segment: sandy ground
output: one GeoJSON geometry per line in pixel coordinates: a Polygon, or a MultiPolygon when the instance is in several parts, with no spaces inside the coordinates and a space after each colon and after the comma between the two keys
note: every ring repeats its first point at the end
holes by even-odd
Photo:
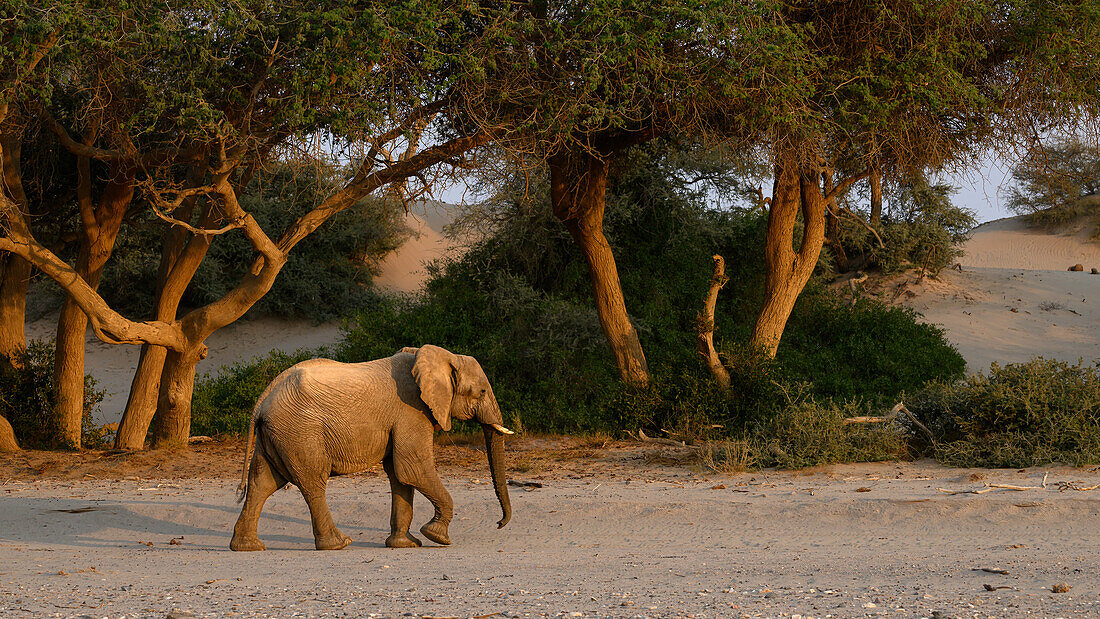
{"type": "MultiPolygon", "coordinates": [[[[106,454],[45,479],[33,472],[51,457],[40,452],[0,458],[0,563],[0,616],[164,617],[177,610],[203,617],[374,616],[486,617],[490,616],[733,617],[1094,617],[1100,614],[1100,544],[1093,533],[1100,492],[1069,489],[1100,484],[1098,471],[1066,468],[983,471],[947,469],[928,462],[833,466],[797,473],[766,472],[727,474],[700,471],[683,463],[684,450],[619,442],[600,447],[569,439],[528,439],[514,444],[512,479],[542,483],[542,488],[511,488],[514,518],[504,530],[494,528],[498,513],[481,452],[464,445],[441,447],[442,473],[457,505],[451,546],[394,551],[383,547],[388,521],[388,486],[377,470],[331,481],[328,496],[337,524],[356,541],[338,553],[313,551],[307,507],[295,489],[280,491],[267,504],[259,527],[269,551],[237,554],[226,550],[238,509],[233,500],[238,445],[205,446],[195,451],[219,474],[194,477],[181,470],[159,477],[151,468],[157,456],[127,465],[106,454]],[[951,495],[942,491],[984,490],[987,483],[1037,487],[951,495]],[[1056,582],[1070,585],[1069,593],[1051,593],[1056,582]]],[[[414,523],[418,526],[430,516],[421,497],[414,523]]]]}
{"type": "Polygon", "coordinates": [[[446,237],[442,234],[444,227],[453,220],[455,212],[444,204],[431,201],[423,201],[411,204],[405,221],[412,234],[404,244],[381,261],[379,265],[381,272],[374,280],[376,284],[385,289],[403,293],[412,293],[420,290],[427,276],[426,264],[439,259],[456,249],[460,245],[454,240],[446,237]]]}
{"type": "Polygon", "coordinates": [[[1087,363],[1100,356],[1100,275],[1089,274],[1092,267],[1100,268],[1100,242],[1088,240],[1092,231],[1081,227],[1057,235],[1029,229],[1019,217],[995,221],[975,228],[969,241],[962,248],[965,253],[959,262],[960,270],[946,270],[936,278],[919,278],[912,272],[882,283],[876,292],[918,310],[927,321],[942,326],[967,361],[970,372],[987,371],[991,362],[1021,362],[1039,356],[1073,362],[1083,360],[1087,363]],[[1067,268],[1081,262],[1084,272],[1068,272],[1067,268]]]}
{"type": "MultiPolygon", "coordinates": [[[[514,521],[501,531],[492,526],[499,516],[482,451],[460,437],[446,436],[439,450],[440,469],[457,503],[451,547],[387,550],[388,485],[377,470],[331,481],[328,500],[339,525],[357,541],[343,552],[313,552],[307,507],[296,490],[283,490],[269,501],[260,524],[267,553],[232,553],[226,548],[239,507],[233,501],[243,446],[240,441],[206,444],[179,453],[31,452],[0,456],[0,617],[332,616],[893,617],[1100,617],[1100,543],[1094,534],[1100,499],[1100,470],[1063,468],[988,471],[947,469],[929,462],[834,466],[800,472],[715,473],[693,466],[690,450],[596,439],[525,438],[510,441],[511,478],[543,487],[512,487],[514,521]],[[987,483],[1027,486],[1025,490],[989,489],[987,483]],[[1059,582],[1071,587],[1067,593],[1051,592],[1059,582]]],[[[1083,232],[1042,236],[1009,219],[977,228],[959,270],[920,280],[911,275],[883,284],[882,294],[920,310],[928,320],[943,325],[975,371],[994,360],[1019,362],[1037,354],[1072,360],[1099,357],[1100,278],[1087,273],[1100,256],[1083,232]],[[1084,274],[1064,271],[1076,261],[1086,265],[1084,274]]],[[[286,351],[336,342],[338,326],[261,320],[237,323],[213,336],[203,372],[279,348],[286,351]]],[[[88,370],[113,394],[104,407],[106,422],[118,419],[138,349],[89,343],[88,370]]],[[[418,243],[385,267],[397,283],[423,277],[423,262],[444,244],[432,213],[424,212],[418,243]]],[[[32,334],[47,335],[54,326],[47,319],[31,326],[32,334]]],[[[430,516],[421,497],[414,523],[419,526],[430,516]]]]}

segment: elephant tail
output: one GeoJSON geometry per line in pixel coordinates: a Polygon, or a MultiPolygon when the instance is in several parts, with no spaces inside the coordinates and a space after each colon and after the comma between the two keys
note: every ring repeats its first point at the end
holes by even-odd
{"type": "Polygon", "coordinates": [[[270,383],[258,399],[251,416],[245,446],[244,458],[242,470],[241,480],[237,490],[237,503],[243,502],[247,493],[248,485],[248,474],[252,448],[254,443],[254,439],[258,442],[258,437],[256,433],[261,421],[261,406],[266,399],[273,386],[277,382],[277,379],[270,383]]]}
{"type": "Polygon", "coordinates": [[[255,435],[256,425],[257,427],[258,416],[254,410],[250,420],[249,428],[245,444],[244,457],[241,479],[240,483],[237,489],[237,503],[241,503],[245,498],[247,492],[249,465],[251,457],[251,449],[255,435]]]}

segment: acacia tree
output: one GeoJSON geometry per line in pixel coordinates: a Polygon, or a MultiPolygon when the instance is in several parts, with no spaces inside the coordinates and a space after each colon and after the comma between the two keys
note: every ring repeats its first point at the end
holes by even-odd
{"type": "Polygon", "coordinates": [[[1007,143],[1055,127],[1079,126],[1096,116],[1100,60],[1093,51],[1100,42],[1100,10],[1095,3],[1008,0],[965,3],[914,1],[875,3],[799,2],[770,6],[774,21],[790,32],[791,59],[786,73],[775,74],[766,87],[776,94],[762,111],[769,120],[758,139],[769,143],[775,170],[766,241],[766,300],[752,334],[752,343],[774,356],[792,307],[815,267],[823,242],[827,206],[837,193],[859,179],[882,172],[899,177],[951,165],[964,165],[990,145],[1007,143]],[[823,181],[823,172],[835,167],[845,174],[830,190],[823,181]],[[793,236],[800,215],[803,229],[797,244],[793,236]]]}
{"type": "Polygon", "coordinates": [[[463,100],[456,123],[476,125],[491,133],[506,130],[514,137],[498,141],[522,167],[548,171],[552,209],[578,246],[590,272],[593,295],[600,322],[623,382],[641,386],[649,382],[649,371],[640,339],[629,317],[614,256],[603,230],[607,183],[621,157],[633,146],[661,137],[707,142],[716,130],[726,131],[752,120],[736,114],[755,89],[744,84],[741,68],[755,49],[731,44],[735,32],[754,29],[759,17],[750,6],[737,2],[614,0],[591,2],[541,0],[516,6],[512,28],[496,38],[486,37],[477,43],[485,50],[507,50],[496,55],[509,64],[485,80],[460,85],[458,91],[463,100]]]}
{"type": "MultiPolygon", "coordinates": [[[[62,285],[102,341],[164,347],[163,369],[141,373],[158,375],[155,446],[185,443],[190,427],[190,401],[196,363],[205,355],[205,338],[240,317],[268,291],[294,246],[335,214],[389,183],[420,177],[440,165],[462,163],[463,154],[485,143],[489,137],[477,130],[444,134],[433,146],[400,159],[383,155],[397,150],[408,130],[421,131],[423,122],[450,105],[449,82],[458,69],[481,70],[484,58],[463,56],[464,10],[442,2],[288,3],[210,8],[187,1],[166,5],[151,2],[116,10],[110,3],[82,13],[91,22],[84,37],[62,43],[84,54],[94,50],[113,66],[131,66],[127,84],[137,84],[137,92],[118,87],[119,95],[144,108],[144,123],[130,122],[114,134],[120,149],[84,143],[88,158],[113,163],[125,158],[143,161],[160,147],[174,156],[157,160],[158,166],[139,166],[132,181],[149,207],[172,226],[192,235],[169,236],[158,312],[151,321],[133,321],[115,312],[95,291],[95,285],[33,238],[22,212],[9,199],[0,199],[0,210],[6,229],[0,248],[25,259],[62,285]],[[242,206],[239,198],[253,172],[275,156],[317,156],[306,148],[319,134],[336,143],[362,147],[352,173],[326,198],[277,237],[270,236],[242,206]],[[177,318],[178,286],[186,286],[212,237],[242,232],[258,254],[246,276],[222,298],[177,318]]],[[[140,447],[150,420],[129,412],[148,409],[129,407],[118,436],[123,447],[140,447]]],[[[62,81],[71,64],[42,77],[62,81]]],[[[65,141],[68,131],[59,120],[58,137],[65,141]]],[[[33,101],[23,99],[20,105],[34,113],[33,101]]],[[[117,85],[109,74],[104,82],[109,90],[117,85]]]]}
{"type": "Polygon", "coordinates": [[[1016,185],[1011,189],[1007,207],[1018,214],[1029,215],[1041,222],[1059,223],[1068,221],[1079,215],[1096,209],[1100,204],[1100,149],[1075,140],[1061,140],[1043,144],[1035,144],[1013,168],[1012,175],[1016,185]]]}

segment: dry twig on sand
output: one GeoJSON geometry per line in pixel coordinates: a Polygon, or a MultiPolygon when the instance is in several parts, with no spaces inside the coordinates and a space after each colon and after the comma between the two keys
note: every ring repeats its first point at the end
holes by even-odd
{"type": "Polygon", "coordinates": [[[1080,486],[1078,482],[1059,482],[1059,493],[1067,490],[1080,491],[1090,491],[1100,488],[1100,484],[1086,487],[1080,486]]]}
{"type": "Polygon", "coordinates": [[[935,438],[929,429],[917,419],[915,415],[905,406],[903,402],[898,402],[887,415],[879,417],[873,416],[860,416],[847,418],[843,421],[845,425],[868,423],[881,423],[893,420],[897,418],[899,413],[904,413],[928,438],[933,445],[936,443],[935,438]]]}
{"type": "Polygon", "coordinates": [[[993,488],[988,488],[977,490],[962,490],[956,491],[937,487],[936,489],[941,492],[945,493],[949,495],[972,494],[983,494],[989,492],[993,490],[993,488]]]}
{"type": "Polygon", "coordinates": [[[987,483],[984,485],[988,488],[993,489],[997,488],[1018,491],[1030,490],[1035,489],[1042,489],[1038,486],[1019,486],[1008,484],[995,484],[987,483]]]}

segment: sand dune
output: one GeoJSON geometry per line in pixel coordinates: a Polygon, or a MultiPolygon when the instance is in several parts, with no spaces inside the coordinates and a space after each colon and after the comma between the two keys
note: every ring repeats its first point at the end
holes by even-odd
{"type": "Polygon", "coordinates": [[[975,227],[970,240],[963,247],[965,254],[959,261],[962,270],[943,271],[936,279],[907,274],[887,284],[885,294],[921,312],[926,320],[944,327],[948,336],[967,360],[969,372],[986,371],[991,362],[1022,362],[1037,356],[1075,362],[1081,359],[1089,363],[1100,355],[1100,275],[1089,275],[1089,268],[1100,267],[1100,243],[1089,241],[1090,231],[1084,225],[1066,233],[1052,234],[1027,227],[1021,218],[1008,218],[975,227]],[[1068,272],[1066,268],[1081,262],[1085,272],[1068,272]]]}
{"type": "Polygon", "coordinates": [[[1100,243],[1089,240],[1095,229],[1090,225],[1078,225],[1062,232],[1052,233],[1028,226],[1020,216],[985,223],[975,228],[969,241],[963,245],[964,256],[958,261],[963,267],[1066,271],[1070,266],[1080,263],[1087,269],[1094,267],[1100,268],[1100,243]]]}
{"type": "Polygon", "coordinates": [[[374,279],[375,284],[390,291],[405,293],[411,293],[421,289],[428,276],[426,265],[430,262],[441,258],[459,246],[457,242],[442,235],[443,227],[453,221],[454,213],[445,204],[434,202],[419,202],[411,205],[406,216],[406,223],[412,234],[404,244],[379,263],[380,273],[374,279]]]}

